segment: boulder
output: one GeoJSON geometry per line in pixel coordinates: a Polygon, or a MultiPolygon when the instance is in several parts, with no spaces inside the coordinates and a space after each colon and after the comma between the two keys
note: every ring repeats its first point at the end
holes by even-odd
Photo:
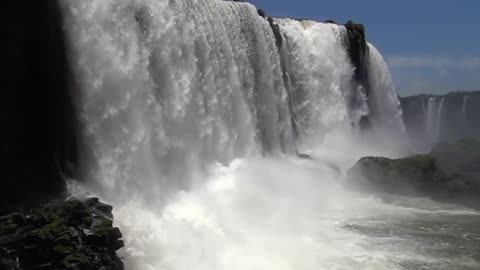
{"type": "Polygon", "coordinates": [[[382,157],[365,157],[360,159],[353,168],[348,171],[348,177],[354,187],[365,190],[380,191],[398,194],[417,194],[428,189],[438,181],[438,171],[433,157],[429,155],[417,155],[411,157],[400,159],[390,159],[382,157]]]}
{"type": "Polygon", "coordinates": [[[119,270],[123,269],[123,264],[115,252],[123,246],[122,235],[119,229],[114,227],[111,213],[112,207],[101,202],[96,198],[90,198],[84,201],[73,198],[66,201],[53,202],[36,209],[9,214],[0,218],[0,269],[10,270],[29,269],[104,269],[119,270]]]}
{"type": "Polygon", "coordinates": [[[469,138],[457,141],[437,144],[429,154],[417,155],[399,159],[390,159],[382,157],[363,157],[348,172],[348,185],[358,190],[390,193],[403,195],[424,196],[453,200],[463,200],[467,198],[478,198],[480,194],[480,139],[469,138]]]}

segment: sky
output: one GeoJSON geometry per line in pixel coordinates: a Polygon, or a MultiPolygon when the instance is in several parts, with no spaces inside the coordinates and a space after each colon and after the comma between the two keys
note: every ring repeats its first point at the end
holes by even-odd
{"type": "Polygon", "coordinates": [[[300,18],[307,18],[321,21],[332,19],[342,24],[349,20],[365,24],[368,41],[374,44],[384,56],[390,68],[397,92],[402,96],[412,95],[420,93],[443,94],[451,91],[464,90],[480,90],[480,0],[335,0],[248,0],[253,4],[263,9],[271,16],[282,16],[300,18]]]}

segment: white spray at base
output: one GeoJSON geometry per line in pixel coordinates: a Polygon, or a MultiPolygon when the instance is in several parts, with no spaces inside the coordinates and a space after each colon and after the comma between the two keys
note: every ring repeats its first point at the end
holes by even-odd
{"type": "MultiPolygon", "coordinates": [[[[401,269],[397,262],[410,258],[425,259],[409,249],[413,243],[392,244],[391,239],[375,239],[347,228],[353,220],[384,215],[409,216],[414,210],[385,205],[375,198],[365,198],[344,190],[341,185],[344,171],[366,151],[354,137],[360,116],[369,114],[364,97],[362,106],[351,108],[345,100],[358,89],[353,80],[354,69],[339,38],[345,31],[343,26],[285,20],[279,20],[281,31],[287,38],[279,50],[269,24],[251,4],[211,0],[62,0],[67,28],[73,48],[72,56],[79,89],[79,115],[84,126],[84,139],[90,150],[85,155],[85,175],[91,178],[86,188],[114,205],[115,222],[122,230],[126,243],[121,253],[128,269],[140,270],[153,269],[263,270],[316,269],[401,269]],[[316,162],[292,158],[298,145],[316,155],[316,162]],[[283,74],[282,63],[289,63],[287,74],[283,74]],[[303,137],[298,142],[294,132],[303,137]]],[[[369,68],[374,71],[375,102],[385,114],[378,122],[381,128],[396,126],[393,131],[401,130],[398,107],[387,68],[379,54],[370,46],[373,52],[369,68]]]]}
{"type": "MultiPolygon", "coordinates": [[[[116,222],[123,230],[127,247],[119,253],[125,260],[127,269],[159,269],[250,270],[287,270],[302,269],[306,270],[379,269],[448,269],[452,265],[466,269],[476,269],[479,263],[460,256],[454,258],[442,257],[440,252],[434,253],[444,245],[435,239],[430,243],[418,243],[415,238],[417,227],[408,232],[409,221],[426,220],[424,226],[428,225],[431,219],[443,215],[453,218],[478,217],[478,212],[440,205],[420,198],[405,202],[399,197],[400,205],[386,204],[374,197],[363,197],[358,194],[346,191],[337,182],[340,178],[336,171],[317,162],[284,158],[266,159],[235,160],[228,166],[215,166],[206,182],[186,192],[178,192],[167,204],[163,210],[156,209],[139,201],[131,200],[126,204],[120,204],[115,211],[116,222]],[[354,229],[380,231],[380,236],[364,234],[354,229]],[[420,268],[411,268],[416,265],[420,268]]],[[[451,232],[444,223],[442,233],[432,227],[432,234],[439,233],[451,237],[458,232],[451,232]]]]}

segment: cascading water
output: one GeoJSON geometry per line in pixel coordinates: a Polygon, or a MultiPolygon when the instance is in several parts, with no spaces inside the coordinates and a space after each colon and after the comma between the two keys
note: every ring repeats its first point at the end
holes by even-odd
{"type": "Polygon", "coordinates": [[[441,127],[441,123],[442,117],[441,119],[443,105],[444,101],[444,98],[431,97],[428,99],[427,108],[425,126],[426,133],[428,134],[429,142],[427,148],[431,148],[438,140],[440,135],[441,127]]]}
{"type": "Polygon", "coordinates": [[[455,141],[463,138],[479,136],[479,131],[478,110],[476,105],[480,99],[480,92],[454,92],[444,95],[420,95],[401,98],[405,124],[412,143],[416,145],[417,151],[430,151],[435,144],[441,141],[455,141]]]}
{"type": "MultiPolygon", "coordinates": [[[[144,185],[145,191],[158,185],[153,182],[170,180],[187,181],[193,176],[188,172],[202,171],[203,166],[216,162],[228,162],[235,158],[263,152],[292,152],[293,140],[286,90],[283,83],[279,57],[269,24],[259,16],[252,5],[218,1],[119,1],[104,2],[90,1],[64,1],[66,7],[69,29],[73,36],[82,92],[81,114],[85,127],[88,143],[94,150],[102,184],[117,188],[121,186],[127,190],[132,186],[144,185]]],[[[153,194],[160,191],[152,189],[153,194]]]]}
{"type": "Polygon", "coordinates": [[[399,100],[397,94],[394,89],[391,75],[385,62],[382,55],[380,53],[371,43],[368,44],[369,52],[368,70],[370,87],[370,96],[369,96],[371,107],[370,118],[374,127],[374,130],[382,132],[382,136],[393,136],[396,142],[406,140],[406,132],[402,117],[402,112],[399,100]]]}
{"type": "Polygon", "coordinates": [[[438,139],[442,130],[442,119],[444,103],[445,99],[443,98],[442,98],[438,106],[438,110],[437,115],[435,120],[436,122],[435,126],[436,128],[436,138],[438,139]]]}
{"type": "Polygon", "coordinates": [[[463,99],[461,113],[462,111],[462,117],[464,125],[463,128],[464,128],[464,132],[467,133],[469,130],[468,117],[467,112],[467,108],[468,94],[466,94],[463,99]]]}
{"type": "MultiPolygon", "coordinates": [[[[116,222],[123,231],[126,242],[122,255],[128,269],[243,269],[402,269],[404,261],[415,265],[436,264],[440,259],[407,236],[399,239],[377,237],[361,232],[378,226],[390,226],[390,221],[410,218],[414,215],[429,216],[433,208],[418,210],[410,207],[387,205],[374,198],[365,198],[344,190],[338,182],[343,179],[341,169],[350,166],[361,153],[353,146],[343,151],[322,153],[329,160],[319,161],[300,160],[293,156],[299,143],[303,148],[316,147],[330,134],[340,132],[353,142],[352,131],[362,116],[371,116],[375,128],[401,132],[400,113],[387,68],[379,52],[370,44],[369,69],[374,111],[369,111],[366,100],[354,79],[354,69],[341,40],[346,31],[343,26],[276,18],[285,41],[279,48],[269,22],[257,14],[256,8],[247,3],[210,0],[61,0],[71,44],[79,92],[78,110],[84,127],[84,139],[89,149],[84,156],[86,175],[92,178],[86,188],[114,204],[116,222]],[[348,101],[354,94],[362,103],[352,108],[348,101]]],[[[476,215],[471,212],[454,209],[444,215],[476,215]]],[[[340,141],[343,147],[355,145],[349,141],[340,141]]]]}
{"type": "Polygon", "coordinates": [[[353,119],[354,124],[357,124],[362,115],[366,115],[368,110],[364,97],[363,111],[352,112],[359,115],[349,115],[347,96],[354,92],[353,77],[353,67],[349,60],[347,52],[341,43],[346,33],[345,27],[333,24],[326,24],[309,21],[301,21],[290,19],[276,19],[285,38],[289,68],[289,73],[293,89],[291,97],[293,104],[292,114],[295,120],[300,139],[304,143],[321,142],[321,138],[333,130],[338,129],[346,133],[350,132],[351,124],[349,119],[353,119]]]}

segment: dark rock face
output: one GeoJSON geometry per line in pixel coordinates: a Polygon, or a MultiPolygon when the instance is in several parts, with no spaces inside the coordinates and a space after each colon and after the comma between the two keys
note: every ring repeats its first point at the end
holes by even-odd
{"type": "Polygon", "coordinates": [[[431,196],[436,198],[460,200],[470,197],[479,199],[480,191],[480,138],[478,139],[465,139],[452,143],[442,143],[435,146],[430,154],[418,155],[400,159],[391,159],[379,157],[365,157],[359,160],[355,166],[348,171],[349,184],[357,189],[405,195],[431,196]]]}
{"type": "Polygon", "coordinates": [[[404,121],[408,134],[413,145],[418,148],[427,149],[432,146],[437,142],[446,141],[452,141],[471,136],[480,136],[480,91],[472,92],[456,92],[441,96],[425,95],[425,94],[414,96],[400,98],[403,114],[404,121]]]}
{"type": "Polygon", "coordinates": [[[457,192],[465,192],[472,191],[480,193],[480,138],[475,139],[471,138],[467,138],[454,142],[445,142],[436,145],[431,152],[431,154],[435,159],[445,178],[446,184],[457,192]]]}
{"type": "MultiPolygon", "coordinates": [[[[364,95],[368,98],[370,85],[369,86],[368,63],[368,56],[369,52],[368,47],[366,40],[365,29],[363,25],[348,21],[345,25],[347,32],[347,36],[345,42],[346,47],[352,63],[355,68],[355,79],[358,84],[362,87],[361,91],[364,91],[364,95]]],[[[360,121],[361,127],[366,128],[370,128],[370,121],[366,115],[360,121]]],[[[349,107],[354,107],[357,100],[351,100],[349,107]]],[[[369,109],[372,110],[373,106],[372,107],[369,102],[369,109]]],[[[375,113],[373,110],[371,113],[375,113]]]]}
{"type": "Polygon", "coordinates": [[[365,157],[359,160],[355,166],[349,170],[348,174],[352,185],[358,188],[363,189],[405,195],[413,194],[414,195],[426,190],[438,180],[436,165],[434,159],[429,155],[418,155],[412,157],[401,159],[391,159],[380,157],[365,157]]]}
{"type": "Polygon", "coordinates": [[[17,212],[0,218],[0,269],[10,270],[29,269],[94,269],[117,270],[123,269],[123,263],[114,252],[123,246],[122,235],[118,228],[112,227],[111,207],[100,202],[94,197],[83,202],[75,199],[62,202],[49,203],[40,208],[24,212],[17,212]]]}
{"type": "Polygon", "coordinates": [[[0,135],[0,213],[22,206],[33,205],[64,192],[64,175],[74,174],[77,151],[75,134],[76,124],[73,106],[69,90],[70,76],[60,13],[56,0],[27,2],[19,1],[9,1],[1,16],[3,33],[0,52],[4,68],[2,83],[3,95],[0,102],[0,124],[2,128],[0,135]]]}
{"type": "Polygon", "coordinates": [[[280,31],[280,28],[278,24],[274,23],[273,19],[272,17],[268,17],[268,21],[271,27],[275,37],[277,47],[281,47],[283,43],[283,37],[280,31]]]}

